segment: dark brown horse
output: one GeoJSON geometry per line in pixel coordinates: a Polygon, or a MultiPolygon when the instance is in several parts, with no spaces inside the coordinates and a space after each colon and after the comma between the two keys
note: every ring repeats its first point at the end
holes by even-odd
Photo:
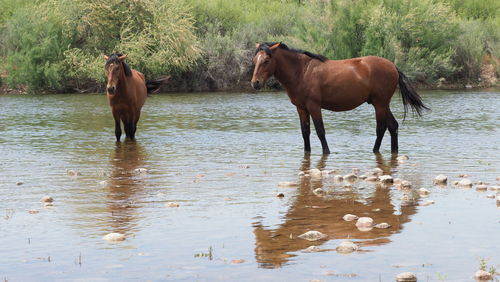
{"type": "Polygon", "coordinates": [[[109,104],[111,108],[115,123],[115,134],[118,143],[122,134],[120,121],[124,123],[124,128],[127,138],[134,140],[135,138],[136,127],[140,117],[141,109],[145,102],[148,93],[157,90],[167,78],[153,81],[146,81],[143,74],[130,68],[125,62],[127,55],[117,54],[113,54],[109,56],[104,56],[105,62],[105,68],[107,75],[107,96],[109,104]]]}
{"type": "Polygon", "coordinates": [[[312,118],[317,134],[321,142],[324,154],[331,153],[326,140],[321,108],[333,111],[346,111],[351,110],[366,102],[373,105],[375,109],[377,125],[376,133],[377,137],[372,152],[378,152],[386,129],[389,129],[391,136],[391,152],[398,153],[398,123],[391,112],[389,105],[396,88],[399,84],[406,115],[409,106],[420,116],[423,109],[427,109],[405,75],[391,62],[383,58],[371,56],[342,60],[329,60],[323,56],[300,50],[290,49],[284,43],[268,42],[255,45],[257,49],[253,61],[255,66],[251,84],[256,89],[260,89],[270,76],[274,75],[285,88],[292,103],[296,106],[300,119],[302,134],[304,141],[304,150],[310,153],[310,118],[312,118]]]}

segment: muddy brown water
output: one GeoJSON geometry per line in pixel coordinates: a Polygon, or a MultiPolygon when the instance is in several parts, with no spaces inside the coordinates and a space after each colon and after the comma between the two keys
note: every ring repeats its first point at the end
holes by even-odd
{"type": "Polygon", "coordinates": [[[421,119],[409,118],[401,124],[403,106],[398,96],[391,106],[400,123],[400,153],[410,156],[404,164],[391,157],[388,134],[382,145],[381,155],[371,154],[375,133],[374,110],[367,104],[353,111],[340,113],[324,112],[327,137],[333,154],[322,158],[320,144],[315,134],[311,136],[313,154],[305,157],[297,114],[284,93],[210,93],[155,95],[147,100],[137,132],[137,142],[115,143],[111,114],[104,95],[0,96],[0,251],[0,277],[9,281],[68,281],[165,280],[206,281],[222,280],[243,281],[263,280],[276,281],[392,281],[399,272],[412,271],[423,281],[470,281],[481,259],[487,259],[487,264],[500,270],[500,211],[494,200],[486,197],[490,193],[452,186],[438,187],[431,183],[437,174],[446,174],[450,181],[459,180],[458,174],[468,174],[473,182],[483,181],[495,186],[500,166],[500,95],[498,91],[470,92],[443,92],[422,92],[423,99],[433,109],[421,119]],[[414,189],[425,188],[432,192],[425,199],[417,196],[410,206],[399,199],[406,193],[394,187],[384,188],[368,182],[355,182],[350,189],[333,181],[333,177],[318,179],[300,178],[297,173],[311,168],[336,169],[342,174],[350,173],[353,168],[359,168],[362,174],[378,166],[386,173],[412,182],[414,189]],[[392,228],[360,232],[352,222],[344,222],[341,217],[347,213],[372,217],[376,223],[388,222],[392,228]],[[347,238],[361,246],[359,251],[346,255],[335,252],[335,247],[347,238]],[[310,242],[296,237],[310,229],[328,234],[327,240],[310,242]],[[125,242],[110,244],[101,237],[111,232],[125,233],[125,242]],[[39,201],[44,194],[54,197],[54,207],[44,208],[39,201]],[[279,188],[280,181],[297,182],[297,187],[279,188]],[[322,252],[308,253],[303,251],[313,245],[322,248],[322,252]],[[322,187],[328,194],[320,198],[311,192],[322,187]],[[82,174],[74,178],[66,173],[71,169],[82,174]],[[418,206],[426,200],[435,200],[432,206],[418,206]],[[165,207],[166,202],[178,202],[180,207],[165,207]],[[135,173],[137,168],[146,168],[148,173],[135,173]]]}

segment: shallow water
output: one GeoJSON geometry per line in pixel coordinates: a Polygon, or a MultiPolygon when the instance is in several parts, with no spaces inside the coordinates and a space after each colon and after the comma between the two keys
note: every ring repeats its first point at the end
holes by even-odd
{"type": "Polygon", "coordinates": [[[311,134],[312,154],[304,157],[298,117],[284,93],[211,93],[155,95],[146,102],[136,136],[137,142],[115,143],[112,117],[104,95],[0,96],[0,213],[0,277],[10,281],[60,280],[69,281],[163,280],[210,281],[216,280],[345,281],[393,281],[395,275],[407,271],[416,273],[420,281],[470,281],[481,259],[500,270],[500,211],[494,200],[486,197],[490,193],[452,186],[440,187],[431,184],[437,174],[446,174],[450,181],[459,180],[458,174],[469,174],[472,181],[484,181],[498,186],[500,141],[500,92],[426,92],[421,95],[432,110],[421,119],[409,118],[401,124],[403,108],[399,97],[393,100],[392,109],[400,123],[400,154],[406,154],[411,159],[399,164],[390,154],[390,139],[387,133],[378,156],[371,153],[375,135],[374,110],[366,104],[353,111],[340,113],[324,112],[327,136],[333,154],[322,158],[320,144],[315,134],[311,134]],[[348,189],[333,181],[333,176],[321,179],[300,178],[297,173],[311,168],[336,169],[343,175],[358,167],[363,174],[376,167],[382,168],[386,173],[412,182],[414,189],[424,187],[432,192],[427,198],[417,198],[409,205],[402,205],[401,196],[406,193],[394,187],[384,188],[361,180],[348,189]],[[362,232],[341,217],[347,213],[373,217],[376,223],[388,221],[393,227],[362,232]],[[336,245],[348,238],[360,245],[360,251],[346,255],[335,252],[336,245]],[[326,241],[309,242],[296,237],[309,230],[317,230],[329,235],[326,241]],[[127,240],[112,245],[101,238],[111,232],[126,233],[127,240]],[[44,194],[55,198],[54,207],[44,208],[39,201],[44,194]],[[280,181],[298,182],[298,187],[279,188],[280,181]],[[303,251],[313,244],[325,251],[313,253],[303,251]],[[317,196],[311,191],[320,187],[327,191],[327,196],[317,196]],[[180,208],[165,207],[166,202],[179,202],[180,208]],[[76,177],[67,175],[69,168],[82,174],[76,177]],[[436,201],[434,205],[418,206],[428,199],[436,201]],[[147,174],[134,172],[139,168],[147,168],[147,174]],[[285,198],[275,197],[281,191],[285,198]]]}

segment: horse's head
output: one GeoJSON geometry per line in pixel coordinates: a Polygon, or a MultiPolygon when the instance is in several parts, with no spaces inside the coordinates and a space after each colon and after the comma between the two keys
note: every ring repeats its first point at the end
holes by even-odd
{"type": "Polygon", "coordinates": [[[269,46],[268,43],[257,43],[256,46],[257,49],[253,58],[253,63],[255,66],[252,79],[251,84],[254,89],[259,89],[264,86],[269,77],[274,74],[275,70],[276,64],[275,60],[273,60],[272,52],[279,47],[281,43],[276,43],[269,46]]]}
{"type": "Polygon", "coordinates": [[[128,55],[116,54],[111,54],[108,58],[105,54],[104,59],[106,61],[105,65],[105,69],[107,74],[107,93],[114,96],[117,86],[118,82],[124,73],[126,76],[130,76],[127,74],[130,73],[130,69],[124,61],[128,55]]]}

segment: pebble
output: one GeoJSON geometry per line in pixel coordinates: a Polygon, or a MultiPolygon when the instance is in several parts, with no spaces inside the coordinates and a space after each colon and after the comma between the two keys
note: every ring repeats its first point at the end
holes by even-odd
{"type": "Polygon", "coordinates": [[[357,228],[358,227],[372,227],[373,225],[373,219],[369,217],[359,217],[356,223],[357,228]]]}
{"type": "Polygon", "coordinates": [[[16,182],[16,186],[17,184],[19,186],[25,184],[22,182],[16,182]]]}
{"type": "Polygon", "coordinates": [[[348,221],[352,221],[358,219],[359,217],[355,215],[351,214],[347,214],[343,216],[343,220],[348,221]]]}
{"type": "Polygon", "coordinates": [[[45,202],[44,205],[44,207],[52,207],[53,205],[53,203],[49,202],[45,202]]]}
{"type": "Polygon", "coordinates": [[[245,260],[243,259],[235,259],[231,260],[231,263],[234,264],[241,264],[245,262],[245,260]]]}
{"type": "Polygon", "coordinates": [[[430,191],[425,188],[420,188],[418,191],[418,192],[421,196],[430,194],[430,191]]]}
{"type": "Polygon", "coordinates": [[[312,230],[298,236],[298,238],[304,239],[310,241],[315,241],[324,239],[328,236],[326,234],[320,233],[322,232],[312,230]]]}
{"type": "Polygon", "coordinates": [[[74,177],[82,175],[80,173],[74,170],[70,169],[67,170],[67,175],[70,176],[74,177]]]}
{"type": "Polygon", "coordinates": [[[452,185],[457,186],[458,186],[459,182],[460,181],[454,181],[453,180],[452,185]]]}
{"type": "Polygon", "coordinates": [[[466,174],[459,174],[458,177],[462,178],[466,178],[470,176],[466,174]]]}
{"type": "Polygon", "coordinates": [[[280,198],[284,198],[282,197],[286,196],[282,193],[278,193],[276,196],[276,197],[280,198]]]}
{"type": "Polygon", "coordinates": [[[310,253],[314,252],[318,252],[322,251],[322,249],[316,246],[309,246],[309,247],[303,250],[303,252],[310,253]]]}
{"type": "Polygon", "coordinates": [[[481,185],[477,185],[476,188],[477,191],[485,191],[487,190],[487,186],[483,184],[479,184],[481,185]]]}
{"type": "Polygon", "coordinates": [[[397,161],[402,163],[406,161],[407,160],[409,160],[409,157],[406,155],[402,155],[397,157],[397,161]]]}
{"type": "Polygon", "coordinates": [[[436,202],[432,200],[428,200],[420,204],[420,206],[427,206],[431,205],[435,203],[436,202]]]}
{"type": "Polygon", "coordinates": [[[474,274],[474,278],[479,281],[489,281],[493,279],[493,278],[492,274],[486,271],[482,270],[479,270],[474,274]]]}
{"type": "Polygon", "coordinates": [[[404,181],[401,181],[400,186],[404,189],[410,189],[412,186],[411,182],[406,180],[402,180],[404,181]]]}
{"type": "Polygon", "coordinates": [[[417,279],[416,275],[410,272],[403,272],[405,273],[401,273],[396,276],[396,281],[401,282],[416,282],[417,280],[417,279]]]}
{"type": "Polygon", "coordinates": [[[32,209],[33,210],[28,210],[28,213],[31,214],[36,214],[40,212],[38,210],[32,209]]]}
{"type": "Polygon", "coordinates": [[[472,181],[468,179],[465,178],[461,180],[458,183],[459,186],[466,187],[470,187],[468,188],[472,187],[472,181]]]}
{"type": "Polygon", "coordinates": [[[383,175],[379,177],[379,181],[383,183],[384,184],[390,184],[394,183],[394,178],[393,180],[392,176],[388,175],[383,175]]]}
{"type": "Polygon", "coordinates": [[[381,229],[386,229],[391,227],[391,225],[387,223],[384,222],[382,223],[377,224],[373,227],[381,229]]]}
{"type": "Polygon", "coordinates": [[[491,191],[500,191],[500,187],[498,186],[490,186],[489,189],[491,191]]]}
{"type": "Polygon", "coordinates": [[[166,204],[165,202],[165,207],[180,207],[180,204],[176,202],[167,202],[166,204]]]}
{"type": "Polygon", "coordinates": [[[372,177],[368,177],[364,180],[370,182],[374,182],[378,181],[379,178],[376,176],[370,176],[372,177]]]}
{"type": "Polygon", "coordinates": [[[279,181],[278,186],[283,188],[292,187],[297,187],[298,185],[297,183],[293,182],[280,182],[279,181]]]}
{"type": "Polygon", "coordinates": [[[334,177],[334,181],[337,182],[342,182],[344,180],[343,176],[339,175],[335,175],[334,177]]]}
{"type": "Polygon", "coordinates": [[[372,175],[374,176],[378,176],[383,174],[383,170],[379,168],[374,168],[371,172],[372,175]]]}
{"type": "Polygon", "coordinates": [[[436,176],[434,180],[434,184],[446,184],[447,182],[447,177],[445,175],[441,174],[437,176],[436,176]]]}
{"type": "Polygon", "coordinates": [[[354,243],[350,241],[343,241],[336,247],[336,251],[340,253],[350,253],[358,250],[359,248],[359,246],[354,243]]]}
{"type": "Polygon", "coordinates": [[[343,177],[345,181],[353,182],[357,180],[358,177],[354,174],[346,174],[348,175],[344,175],[343,177]]]}
{"type": "Polygon", "coordinates": [[[40,202],[47,203],[52,203],[54,201],[52,197],[50,196],[45,196],[41,198],[40,201],[40,202]]]}
{"type": "Polygon", "coordinates": [[[494,199],[495,197],[495,195],[493,194],[489,194],[488,193],[487,198],[494,199]]]}
{"type": "Polygon", "coordinates": [[[297,175],[300,176],[304,176],[305,174],[305,172],[301,171],[300,172],[299,171],[297,175]]]}
{"type": "Polygon", "coordinates": [[[103,237],[103,239],[109,242],[117,242],[124,241],[126,238],[124,234],[118,233],[109,233],[103,237]]]}
{"type": "Polygon", "coordinates": [[[310,169],[309,172],[310,176],[314,178],[318,178],[321,177],[322,174],[320,170],[315,168],[314,169],[310,169]]]}
{"type": "Polygon", "coordinates": [[[368,178],[366,175],[361,175],[358,177],[362,180],[364,180],[368,178]]]}

